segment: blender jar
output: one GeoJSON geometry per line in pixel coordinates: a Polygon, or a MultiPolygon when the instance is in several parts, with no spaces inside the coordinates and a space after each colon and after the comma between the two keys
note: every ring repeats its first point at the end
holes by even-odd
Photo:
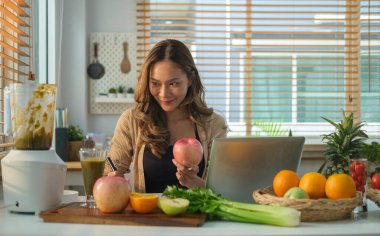
{"type": "Polygon", "coordinates": [[[51,146],[52,142],[54,126],[54,116],[56,97],[56,85],[48,84],[41,84],[37,85],[33,84],[14,84],[11,88],[11,114],[13,138],[16,149],[23,150],[49,150],[51,146]]]}

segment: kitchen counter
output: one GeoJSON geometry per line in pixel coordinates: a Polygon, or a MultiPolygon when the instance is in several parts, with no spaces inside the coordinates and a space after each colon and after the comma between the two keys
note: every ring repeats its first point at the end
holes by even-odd
{"type": "MultiPolygon", "coordinates": [[[[202,227],[164,227],[142,226],[99,225],[79,224],[47,223],[44,222],[34,214],[28,214],[12,213],[5,209],[0,209],[0,235],[98,235],[109,235],[116,236],[137,235],[141,236],[150,235],[244,235],[326,235],[380,235],[380,208],[376,206],[373,202],[368,200],[368,204],[369,212],[364,216],[353,219],[320,223],[303,223],[298,227],[280,227],[264,225],[240,223],[217,221],[219,222],[206,222],[202,227]]],[[[0,207],[5,203],[0,199],[0,207]]]]}

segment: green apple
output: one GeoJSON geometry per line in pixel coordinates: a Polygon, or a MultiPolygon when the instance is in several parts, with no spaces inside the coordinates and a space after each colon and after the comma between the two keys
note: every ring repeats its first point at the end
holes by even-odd
{"type": "Polygon", "coordinates": [[[170,216],[173,216],[178,215],[184,213],[187,209],[189,205],[189,200],[182,198],[174,198],[160,197],[158,205],[164,213],[170,216]]]}
{"type": "Polygon", "coordinates": [[[292,187],[284,194],[284,198],[291,199],[309,199],[309,197],[307,193],[302,189],[298,187],[292,187]]]}

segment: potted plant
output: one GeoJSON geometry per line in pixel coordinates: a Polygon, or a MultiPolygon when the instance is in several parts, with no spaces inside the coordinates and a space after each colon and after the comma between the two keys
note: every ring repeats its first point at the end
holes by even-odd
{"type": "Polygon", "coordinates": [[[346,117],[344,110],[343,113],[342,120],[338,123],[336,123],[327,118],[321,117],[328,122],[336,128],[336,130],[330,134],[324,135],[322,141],[325,141],[327,147],[326,148],[325,155],[326,159],[320,168],[318,172],[322,173],[327,177],[333,174],[338,173],[344,173],[349,174],[349,165],[350,159],[357,158],[360,156],[360,152],[365,144],[363,141],[369,137],[367,135],[362,129],[365,123],[361,122],[354,124],[354,117],[352,113],[346,117]]]}
{"type": "Polygon", "coordinates": [[[111,87],[111,89],[110,87],[108,91],[109,97],[116,97],[117,91],[117,89],[113,87],[111,87]]]}
{"type": "Polygon", "coordinates": [[[134,89],[131,87],[129,87],[127,91],[127,98],[133,98],[134,93],[134,89]]]}
{"type": "Polygon", "coordinates": [[[69,135],[69,161],[79,161],[79,149],[81,148],[83,139],[84,139],[84,135],[82,130],[79,126],[69,125],[68,131],[69,135]]]}
{"type": "Polygon", "coordinates": [[[125,97],[124,90],[125,92],[125,87],[123,86],[119,86],[117,92],[117,97],[122,97],[120,98],[125,97]]]}

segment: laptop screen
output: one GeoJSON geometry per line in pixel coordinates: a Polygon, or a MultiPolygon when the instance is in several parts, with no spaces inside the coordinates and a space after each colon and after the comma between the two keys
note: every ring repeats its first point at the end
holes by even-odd
{"type": "Polygon", "coordinates": [[[235,201],[254,203],[252,195],[253,191],[264,187],[271,186],[275,175],[279,170],[287,169],[297,171],[300,164],[305,137],[246,137],[244,138],[219,138],[214,140],[212,146],[210,156],[210,161],[206,186],[212,189],[215,193],[219,193],[225,198],[235,201]]]}

